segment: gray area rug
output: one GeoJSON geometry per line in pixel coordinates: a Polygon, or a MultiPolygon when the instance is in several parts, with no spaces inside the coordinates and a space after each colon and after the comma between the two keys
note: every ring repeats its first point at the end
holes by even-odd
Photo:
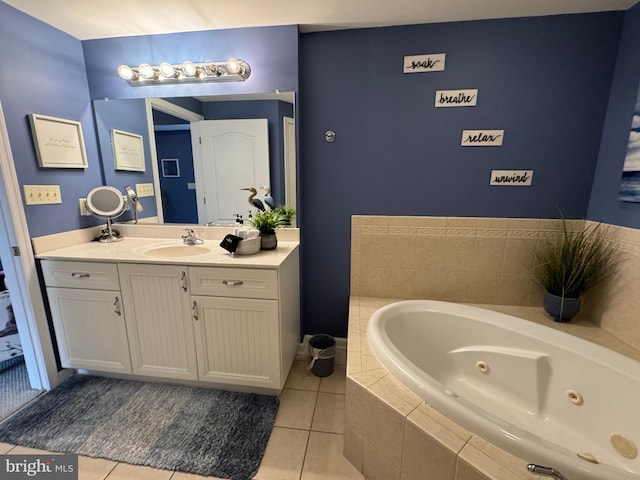
{"type": "Polygon", "coordinates": [[[35,390],[31,388],[24,359],[21,355],[16,357],[0,362],[0,421],[6,418],[40,394],[40,390],[35,390]]]}
{"type": "Polygon", "coordinates": [[[163,469],[240,480],[252,478],[259,468],[274,422],[279,402],[277,397],[166,384],[148,383],[79,375],[70,378],[0,424],[0,441],[60,453],[72,453],[163,469]]]}

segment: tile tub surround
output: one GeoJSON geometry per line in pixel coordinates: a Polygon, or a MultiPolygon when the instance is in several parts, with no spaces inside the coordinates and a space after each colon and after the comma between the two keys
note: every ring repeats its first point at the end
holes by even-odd
{"type": "MultiPolygon", "coordinates": [[[[351,271],[351,296],[408,299],[427,299],[466,303],[525,306],[542,306],[543,291],[533,280],[533,252],[538,244],[550,241],[561,231],[562,222],[554,219],[479,218],[471,217],[419,217],[353,216],[352,221],[351,271]]],[[[640,299],[637,294],[640,289],[640,230],[607,224],[609,235],[621,261],[618,274],[585,295],[581,315],[640,351],[640,325],[637,321],[637,313],[640,309],[640,299]]],[[[595,222],[570,220],[571,229],[581,229],[595,222]]]]}
{"type": "MultiPolygon", "coordinates": [[[[379,363],[369,347],[366,337],[366,329],[370,317],[377,309],[399,299],[370,298],[351,296],[349,308],[349,328],[347,357],[344,441],[344,456],[369,480],[529,480],[541,478],[526,471],[527,461],[513,456],[464,429],[431,407],[401,384],[379,363]]],[[[494,305],[476,305],[512,315],[575,335],[619,352],[640,361],[640,352],[580,316],[569,323],[557,323],[552,321],[540,307],[494,305]]]]}

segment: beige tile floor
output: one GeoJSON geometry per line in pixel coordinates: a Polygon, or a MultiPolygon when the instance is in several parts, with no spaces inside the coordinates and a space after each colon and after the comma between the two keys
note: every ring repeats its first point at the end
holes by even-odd
{"type": "MultiPolygon", "coordinates": [[[[342,456],[345,382],[345,365],[336,364],[332,375],[324,378],[316,377],[309,372],[306,361],[295,361],[280,398],[280,405],[274,428],[259,470],[254,479],[259,480],[348,480],[365,478],[342,456]]],[[[130,465],[107,460],[81,457],[79,459],[79,480],[201,480],[205,478],[213,478],[130,465]]],[[[28,454],[42,452],[23,447],[0,443],[0,454],[28,454]]]]}

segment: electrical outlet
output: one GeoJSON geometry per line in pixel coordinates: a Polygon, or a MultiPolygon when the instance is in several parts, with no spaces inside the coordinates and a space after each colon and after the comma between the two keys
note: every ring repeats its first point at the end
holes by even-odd
{"type": "Polygon", "coordinates": [[[86,203],[86,198],[80,198],[79,200],[80,214],[82,216],[90,216],[91,214],[88,209],[86,203]]]}
{"type": "Polygon", "coordinates": [[[136,184],[136,193],[138,197],[149,197],[154,195],[153,183],[145,183],[143,184],[136,184]]]}
{"type": "Polygon", "coordinates": [[[62,202],[61,194],[59,185],[25,185],[23,186],[25,201],[25,205],[50,204],[61,204],[62,202]]]}

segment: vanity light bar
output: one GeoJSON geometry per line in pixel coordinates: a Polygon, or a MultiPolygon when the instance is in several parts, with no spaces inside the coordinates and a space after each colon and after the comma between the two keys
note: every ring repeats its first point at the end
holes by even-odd
{"type": "Polygon", "coordinates": [[[136,67],[120,65],[117,70],[119,76],[127,81],[130,85],[135,86],[169,84],[209,82],[244,81],[250,76],[251,68],[247,62],[233,58],[228,60],[196,63],[186,61],[181,64],[171,64],[164,62],[156,66],[143,63],[136,67]]]}

